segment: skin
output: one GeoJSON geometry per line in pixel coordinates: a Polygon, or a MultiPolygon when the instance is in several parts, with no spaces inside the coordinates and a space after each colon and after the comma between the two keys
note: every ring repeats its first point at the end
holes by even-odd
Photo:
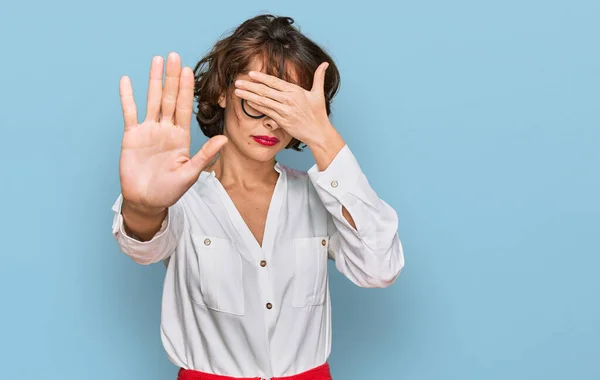
{"type": "MultiPolygon", "coordinates": [[[[178,54],[172,53],[167,57],[165,85],[162,85],[164,66],[163,57],[154,57],[151,64],[146,119],[138,125],[137,110],[129,77],[123,76],[120,82],[120,93],[125,126],[120,161],[120,175],[123,200],[122,213],[127,231],[144,241],[151,239],[160,228],[168,209],[195,183],[203,170],[212,170],[225,189],[256,239],[261,244],[268,209],[278,175],[274,169],[275,157],[294,137],[306,143],[314,156],[318,169],[324,171],[346,143],[332,125],[326,113],[323,87],[327,63],[321,64],[314,73],[313,87],[309,92],[296,85],[260,72],[260,65],[253,63],[248,74],[243,74],[236,78],[234,88],[227,91],[219,98],[219,105],[225,109],[225,134],[209,139],[195,155],[190,156],[190,128],[193,106],[194,75],[190,67],[181,68],[181,60],[178,54]],[[248,118],[242,111],[240,101],[243,97],[250,106],[267,115],[261,119],[248,118]],[[278,137],[279,141],[275,146],[265,147],[252,139],[253,135],[278,137]]],[[[342,211],[347,221],[355,228],[355,222],[344,207],[342,211]]]]}

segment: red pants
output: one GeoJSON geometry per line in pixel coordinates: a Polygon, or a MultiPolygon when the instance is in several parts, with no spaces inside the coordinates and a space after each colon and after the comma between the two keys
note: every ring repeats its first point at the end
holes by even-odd
{"type": "MultiPolygon", "coordinates": [[[[328,363],[322,365],[302,373],[296,375],[285,377],[271,378],[271,380],[332,380],[328,363]]],[[[219,375],[211,374],[193,370],[182,369],[179,370],[179,371],[177,380],[262,380],[258,377],[252,378],[237,378],[219,375]]]]}

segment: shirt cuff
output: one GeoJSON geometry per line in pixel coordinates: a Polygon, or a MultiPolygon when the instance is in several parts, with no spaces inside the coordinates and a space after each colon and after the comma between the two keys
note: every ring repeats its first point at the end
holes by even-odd
{"type": "Polygon", "coordinates": [[[355,157],[346,144],[334,158],[327,168],[323,171],[319,171],[317,164],[313,165],[307,172],[309,177],[315,186],[327,192],[337,199],[341,201],[344,196],[356,188],[357,182],[363,173],[355,157]]]}

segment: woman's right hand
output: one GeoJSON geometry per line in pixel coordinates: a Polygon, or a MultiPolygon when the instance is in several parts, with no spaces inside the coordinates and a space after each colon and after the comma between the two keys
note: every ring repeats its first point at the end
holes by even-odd
{"type": "Polygon", "coordinates": [[[124,75],[120,82],[120,94],[125,126],[120,159],[120,177],[123,200],[140,212],[158,213],[174,204],[197,180],[203,168],[212,160],[227,141],[226,137],[221,135],[210,138],[194,156],[190,158],[190,125],[192,114],[194,95],[194,74],[190,67],[181,68],[181,58],[175,53],[171,53],[167,59],[166,80],[163,88],[163,59],[159,55],[152,60],[148,90],[146,118],[142,123],[138,124],[137,108],[135,103],[130,79],[124,75]]]}

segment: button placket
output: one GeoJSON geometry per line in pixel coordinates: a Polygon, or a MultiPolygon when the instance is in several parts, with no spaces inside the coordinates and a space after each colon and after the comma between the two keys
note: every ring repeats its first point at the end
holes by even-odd
{"type": "Polygon", "coordinates": [[[273,309],[273,304],[266,300],[272,299],[273,293],[272,295],[272,290],[270,286],[270,280],[269,282],[270,275],[268,270],[266,270],[267,265],[267,261],[263,259],[259,263],[260,266],[259,271],[260,269],[259,275],[261,283],[261,287],[263,287],[264,291],[263,293],[266,298],[265,307],[269,310],[273,309]]]}
{"type": "Polygon", "coordinates": [[[261,259],[258,263],[257,267],[259,280],[261,289],[262,289],[261,294],[263,298],[263,304],[266,310],[270,316],[265,319],[266,326],[268,330],[271,328],[274,322],[273,318],[276,318],[276,314],[274,314],[274,304],[273,306],[274,292],[271,282],[271,271],[268,266],[268,263],[266,259],[261,259]]]}

